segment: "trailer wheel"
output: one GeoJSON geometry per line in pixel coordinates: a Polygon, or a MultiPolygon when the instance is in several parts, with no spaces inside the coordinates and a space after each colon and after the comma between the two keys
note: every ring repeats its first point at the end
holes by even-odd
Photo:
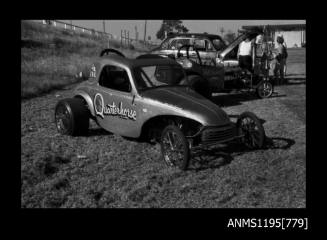
{"type": "Polygon", "coordinates": [[[273,91],[273,85],[268,81],[261,81],[258,85],[256,89],[256,92],[259,98],[268,98],[272,95],[273,91]]]}

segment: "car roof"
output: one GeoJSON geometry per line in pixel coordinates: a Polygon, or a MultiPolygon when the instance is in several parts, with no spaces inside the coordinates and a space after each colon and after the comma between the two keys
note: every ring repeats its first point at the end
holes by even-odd
{"type": "Polygon", "coordinates": [[[109,55],[111,56],[107,56],[99,57],[98,63],[102,66],[103,65],[105,65],[115,63],[121,64],[131,68],[146,66],[155,65],[173,65],[180,66],[177,62],[169,58],[153,58],[139,59],[135,59],[127,58],[116,55],[109,55]]]}
{"type": "Polygon", "coordinates": [[[221,39],[221,36],[220,35],[204,33],[169,33],[168,36],[168,38],[179,37],[206,37],[211,39],[213,38],[217,38],[221,39]]]}

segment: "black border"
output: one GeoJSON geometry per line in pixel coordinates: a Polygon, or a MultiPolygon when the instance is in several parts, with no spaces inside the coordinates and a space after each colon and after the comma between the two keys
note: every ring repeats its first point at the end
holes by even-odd
{"type": "MultiPolygon", "coordinates": [[[[312,17],[315,13],[310,13],[308,7],[298,1],[295,6],[290,2],[288,6],[283,3],[279,12],[276,6],[277,2],[256,2],[238,3],[229,1],[222,3],[209,2],[214,7],[207,7],[206,11],[199,11],[196,2],[181,3],[169,2],[151,3],[155,8],[145,8],[141,10],[140,6],[145,4],[138,2],[127,2],[130,11],[126,11],[126,2],[121,3],[125,6],[119,6],[111,2],[105,5],[96,2],[78,3],[85,6],[85,9],[77,9],[73,3],[63,8],[59,2],[57,6],[49,3],[45,10],[34,6],[41,6],[45,4],[35,5],[23,3],[20,7],[25,10],[11,25],[9,31],[10,39],[8,48],[17,50],[16,54],[11,53],[10,62],[18,65],[9,65],[14,68],[9,72],[18,74],[15,78],[10,77],[9,86],[5,85],[6,89],[15,89],[15,91],[5,91],[4,99],[13,99],[13,93],[17,94],[15,103],[15,107],[7,105],[9,112],[5,116],[16,116],[14,120],[10,118],[10,125],[16,129],[13,134],[13,129],[6,128],[9,138],[14,142],[12,150],[15,154],[15,158],[6,158],[15,161],[14,172],[20,174],[20,151],[14,149],[21,149],[19,128],[20,118],[20,104],[19,81],[20,77],[18,69],[20,65],[18,56],[20,36],[20,19],[41,19],[46,17],[50,19],[222,19],[226,20],[279,19],[306,19],[306,27],[309,52],[307,50],[307,79],[311,79],[307,84],[307,120],[307,158],[306,209],[82,209],[72,209],[68,210],[56,209],[20,209],[20,179],[18,174],[14,186],[10,188],[15,199],[10,201],[10,205],[14,205],[14,216],[19,217],[24,224],[28,223],[32,225],[36,222],[51,226],[55,221],[61,221],[60,225],[67,223],[73,224],[77,222],[83,226],[88,222],[92,225],[106,226],[112,229],[113,224],[118,225],[123,224],[136,226],[145,231],[154,226],[162,230],[176,229],[192,232],[199,230],[203,233],[202,237],[208,232],[216,232],[218,238],[220,231],[231,232],[247,231],[245,232],[268,231],[264,229],[238,229],[232,230],[227,228],[228,219],[243,217],[247,218],[294,217],[309,217],[309,230],[317,230],[319,222],[314,216],[314,210],[319,210],[319,205],[314,200],[314,177],[318,176],[313,169],[317,165],[313,154],[318,145],[311,134],[318,131],[314,127],[315,120],[312,107],[314,96],[318,90],[312,87],[310,81],[313,77],[312,60],[316,59],[313,55],[313,39],[317,32],[313,30],[314,26],[319,26],[319,21],[314,21],[312,17]],[[271,6],[270,10],[266,11],[267,5],[271,6]],[[115,12],[111,9],[123,9],[115,12]]],[[[271,229],[271,231],[284,232],[278,229],[271,229]]],[[[316,160],[323,161],[322,157],[316,160]]],[[[314,78],[323,80],[318,76],[314,78]]],[[[14,174],[9,174],[11,179],[14,174]]],[[[202,4],[208,6],[208,2],[202,4]]]]}

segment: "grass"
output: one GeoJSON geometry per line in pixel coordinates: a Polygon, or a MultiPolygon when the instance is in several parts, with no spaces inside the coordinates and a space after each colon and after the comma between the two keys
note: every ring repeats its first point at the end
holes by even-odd
{"type": "MultiPolygon", "coordinates": [[[[75,33],[69,30],[62,29],[29,21],[21,21],[21,98],[25,99],[27,98],[34,97],[52,90],[59,89],[73,83],[84,80],[88,74],[91,65],[99,54],[102,49],[107,48],[109,41],[105,38],[84,33],[75,33]],[[78,74],[82,72],[82,77],[78,74]]],[[[110,40],[110,47],[118,49],[122,52],[128,57],[134,57],[140,54],[141,50],[145,51],[144,47],[137,46],[136,50],[126,48],[120,50],[120,42],[116,40],[110,40]]]]}
{"type": "Polygon", "coordinates": [[[306,73],[306,48],[300,48],[296,49],[288,49],[288,52],[289,56],[287,60],[287,73],[299,75],[305,75],[306,73]]]}

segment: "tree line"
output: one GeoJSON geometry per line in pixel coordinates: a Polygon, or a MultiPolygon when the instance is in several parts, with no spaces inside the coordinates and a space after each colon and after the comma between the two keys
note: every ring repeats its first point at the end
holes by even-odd
{"type": "MultiPolygon", "coordinates": [[[[176,33],[185,33],[189,32],[189,29],[184,26],[182,20],[163,20],[162,24],[161,24],[160,28],[156,34],[156,37],[161,40],[162,40],[166,37],[165,33],[173,32],[176,33]]],[[[235,40],[237,36],[236,37],[236,33],[235,33],[230,30],[227,31],[226,34],[224,34],[225,30],[222,26],[220,29],[221,36],[228,44],[235,40]]]]}

